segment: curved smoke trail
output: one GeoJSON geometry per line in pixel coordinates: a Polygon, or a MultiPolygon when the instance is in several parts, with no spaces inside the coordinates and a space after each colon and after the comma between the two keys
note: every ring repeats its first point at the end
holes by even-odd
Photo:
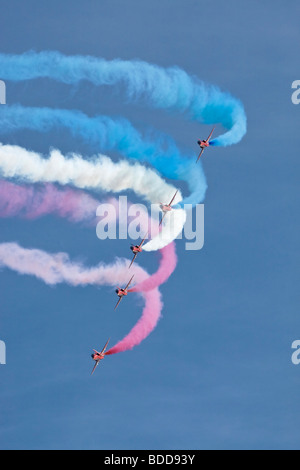
{"type": "Polygon", "coordinates": [[[98,155],[87,161],[77,154],[65,156],[58,150],[52,150],[48,159],[43,158],[39,153],[27,150],[18,146],[4,145],[0,144],[0,171],[7,178],[22,178],[27,181],[37,183],[56,182],[62,185],[70,184],[79,188],[118,193],[128,190],[132,190],[139,196],[147,200],[151,203],[155,203],[173,196],[176,188],[163,180],[158,173],[137,163],[131,164],[124,160],[114,163],[108,156],[98,155]]]}
{"type": "Polygon", "coordinates": [[[171,137],[153,130],[142,136],[127,119],[115,119],[105,116],[90,117],[79,111],[47,108],[41,108],[23,107],[19,105],[0,107],[0,135],[20,129],[27,129],[42,132],[47,132],[64,127],[75,137],[79,138],[102,151],[117,150],[126,157],[141,161],[146,161],[155,167],[160,174],[167,178],[186,181],[191,194],[179,204],[182,209],[185,203],[195,205],[203,201],[207,187],[205,176],[201,164],[195,165],[195,160],[192,155],[182,156],[175,142],[171,137]]]}
{"type": "MultiPolygon", "coordinates": [[[[127,220],[131,212],[132,204],[126,199],[126,205],[122,204],[122,209],[128,213],[125,219],[119,212],[119,203],[117,199],[111,198],[105,201],[101,201],[82,191],[69,188],[60,189],[51,183],[47,183],[39,186],[33,185],[23,185],[17,184],[4,180],[0,180],[0,218],[17,216],[28,220],[35,219],[48,215],[55,215],[75,223],[81,223],[96,227],[100,217],[96,215],[98,207],[102,206],[114,208],[108,214],[107,221],[114,222],[120,218],[120,224],[127,220]]],[[[148,231],[157,235],[158,230],[155,230],[155,221],[150,218],[144,206],[139,205],[139,223],[141,226],[141,232],[144,234],[148,231]]],[[[127,229],[127,222],[125,227],[121,227],[127,229]]]]}
{"type": "MultiPolygon", "coordinates": [[[[87,57],[68,57],[56,52],[31,52],[20,56],[0,54],[0,67],[2,79],[15,81],[46,77],[70,84],[75,84],[86,79],[97,85],[121,85],[131,101],[141,99],[153,107],[186,113],[189,118],[206,124],[219,123],[228,131],[211,141],[212,145],[229,145],[239,142],[246,131],[246,117],[242,104],[228,93],[224,93],[217,87],[205,84],[177,67],[165,69],[139,61],[106,60],[87,57]]],[[[3,132],[22,127],[46,131],[57,125],[64,125],[76,136],[85,136],[92,142],[108,149],[116,149],[130,158],[138,158],[151,163],[168,178],[187,180],[192,195],[183,202],[194,204],[202,201],[206,187],[205,178],[200,164],[196,168],[193,160],[182,158],[174,142],[170,138],[156,136],[153,144],[149,144],[126,120],[115,120],[105,117],[88,118],[82,113],[71,111],[42,109],[36,110],[14,106],[0,109],[3,132]]],[[[138,166],[141,179],[133,178],[133,164],[127,174],[128,164],[122,161],[116,167],[106,156],[86,162],[79,155],[66,158],[57,151],[53,151],[48,160],[18,147],[0,145],[0,171],[7,178],[17,177],[32,182],[57,182],[64,185],[69,184],[82,188],[118,192],[130,189],[151,202],[167,202],[174,194],[152,186],[152,176],[144,169],[144,176],[138,166]]],[[[71,262],[66,254],[50,255],[39,250],[26,250],[15,244],[0,244],[0,264],[21,273],[34,275],[49,284],[64,282],[72,285],[103,284],[108,285],[112,282],[127,282],[128,267],[122,259],[109,266],[100,265],[89,269],[71,262]]],[[[143,292],[146,303],[141,319],[126,337],[110,350],[108,354],[124,351],[136,345],[152,331],[159,318],[162,305],[159,292],[155,286],[163,279],[168,277],[167,271],[161,268],[172,255],[173,243],[162,250],[162,263],[151,279],[137,264],[134,268],[138,282],[130,292],[143,292]]],[[[172,211],[177,227],[182,226],[185,212],[180,209],[172,211]]],[[[144,246],[144,250],[163,248],[158,236],[144,246]]],[[[169,268],[175,269],[176,256],[174,251],[169,268]]],[[[167,225],[171,223],[166,216],[167,225]]],[[[183,203],[180,194],[179,202],[183,203]]]]}
{"type": "MultiPolygon", "coordinates": [[[[116,283],[126,284],[128,281],[128,260],[118,260],[113,264],[109,265],[99,264],[97,267],[87,268],[78,263],[72,263],[66,253],[50,254],[41,250],[33,249],[26,249],[21,247],[15,243],[2,243],[0,246],[0,267],[10,269],[20,274],[31,275],[43,281],[48,285],[54,285],[62,283],[66,283],[72,286],[103,285],[115,286],[116,283]]],[[[131,349],[136,346],[152,332],[159,320],[163,306],[160,293],[157,287],[150,291],[140,292],[145,301],[145,306],[143,310],[142,316],[126,337],[114,346],[108,353],[111,354],[122,352],[131,349]]],[[[147,272],[143,269],[136,265],[133,270],[137,280],[143,282],[148,278],[147,272]]]]}
{"type": "Polygon", "coordinates": [[[76,191],[68,188],[61,190],[50,184],[46,184],[39,187],[28,185],[17,185],[8,181],[0,180],[0,217],[13,217],[17,216],[29,220],[33,220],[50,214],[65,218],[71,222],[81,223],[94,226],[97,224],[96,211],[101,202],[81,191],[76,191]]]}
{"type": "MultiPolygon", "coordinates": [[[[93,268],[86,268],[81,264],[71,262],[68,255],[64,253],[50,254],[38,249],[26,249],[21,247],[16,243],[0,243],[0,266],[6,267],[19,273],[35,276],[49,285],[54,285],[62,283],[66,283],[72,286],[86,285],[111,286],[115,286],[116,282],[126,284],[128,281],[128,260],[124,259],[118,259],[115,263],[108,265],[101,263],[93,268]]],[[[147,272],[136,264],[132,269],[136,279],[143,281],[148,278],[147,272]]]]}
{"type": "MultiPolygon", "coordinates": [[[[65,185],[70,184],[82,189],[92,189],[118,193],[130,189],[153,204],[170,200],[174,196],[175,188],[163,181],[157,173],[136,163],[131,165],[126,161],[115,163],[106,156],[99,156],[89,161],[84,160],[81,156],[77,155],[68,158],[64,156],[57,150],[53,150],[48,159],[43,158],[40,154],[28,151],[20,147],[0,144],[0,174],[6,178],[19,178],[32,183],[50,182],[65,185]]],[[[146,251],[154,251],[162,248],[172,241],[181,233],[185,220],[186,214],[183,209],[172,210],[171,217],[165,217],[166,222],[160,235],[152,239],[149,246],[145,245],[146,251]]],[[[180,192],[178,192],[176,202],[182,200],[180,192]]]]}
{"type": "Polygon", "coordinates": [[[126,351],[131,349],[141,343],[149,334],[156,326],[159,320],[161,311],[163,306],[161,299],[156,288],[153,290],[144,292],[143,294],[146,304],[143,312],[141,317],[136,324],[132,329],[127,336],[110,349],[105,355],[110,355],[126,351]]]}
{"type": "MultiPolygon", "coordinates": [[[[99,218],[95,216],[97,209],[102,203],[98,200],[87,194],[81,191],[75,191],[69,188],[61,190],[50,184],[44,185],[40,188],[33,186],[17,185],[7,181],[0,181],[0,217],[13,217],[17,216],[32,220],[51,214],[64,218],[72,222],[80,223],[81,222],[92,226],[96,226],[99,218]]],[[[131,292],[142,292],[151,290],[156,288],[167,281],[176,268],[177,260],[175,248],[175,243],[171,242],[168,246],[160,250],[161,256],[157,272],[151,275],[133,288],[131,292]]],[[[139,220],[143,234],[154,227],[155,222],[149,218],[148,213],[145,211],[140,213],[139,220]]],[[[119,205],[117,199],[111,199],[107,202],[116,209],[110,215],[111,221],[114,222],[120,218],[120,222],[123,223],[124,217],[120,217],[119,210],[119,205]]],[[[132,205],[128,202],[126,207],[122,207],[129,215],[132,205]]]]}
{"type": "Polygon", "coordinates": [[[143,99],[153,107],[188,113],[190,118],[207,124],[220,123],[228,132],[213,140],[213,144],[224,146],[234,144],[240,141],[246,132],[246,116],[242,103],[228,93],[221,91],[218,87],[206,84],[195,77],[190,76],[179,67],[164,68],[141,61],[131,61],[117,60],[109,61],[102,58],[98,58],[79,56],[65,56],[58,52],[29,52],[22,55],[10,55],[0,54],[0,67],[2,79],[17,81],[41,78],[51,78],[67,84],[75,84],[83,80],[88,80],[97,86],[102,85],[123,85],[130,100],[143,99]]]}
{"type": "Polygon", "coordinates": [[[175,243],[173,242],[166,247],[161,250],[160,251],[162,257],[160,263],[159,268],[156,273],[153,274],[143,281],[140,282],[128,291],[133,292],[148,292],[159,286],[168,280],[170,276],[170,273],[173,273],[176,267],[177,263],[177,257],[175,251],[175,243]]]}

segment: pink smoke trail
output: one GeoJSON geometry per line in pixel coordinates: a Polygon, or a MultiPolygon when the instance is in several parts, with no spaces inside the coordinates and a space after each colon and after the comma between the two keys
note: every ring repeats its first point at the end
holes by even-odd
{"type": "Polygon", "coordinates": [[[160,295],[158,295],[158,289],[154,289],[148,292],[144,292],[143,294],[145,301],[145,307],[141,317],[136,324],[125,338],[119,342],[109,350],[105,354],[110,355],[126,351],[131,349],[141,343],[153,330],[156,326],[159,320],[161,311],[163,306],[160,295]]]}
{"type": "MultiPolygon", "coordinates": [[[[67,219],[73,222],[83,222],[93,226],[97,224],[99,218],[95,215],[97,209],[102,202],[81,191],[70,189],[59,189],[55,186],[51,184],[47,184],[40,187],[29,185],[18,185],[6,181],[0,180],[0,217],[20,216],[29,219],[35,219],[49,214],[53,214],[67,219]]],[[[135,287],[131,292],[138,292],[149,291],[159,286],[167,281],[176,268],[177,258],[175,251],[175,243],[173,242],[160,251],[161,257],[158,271],[150,276],[140,284],[135,287]]],[[[142,231],[146,233],[148,230],[156,236],[158,229],[146,211],[142,211],[140,219],[142,231]]],[[[119,218],[122,224],[123,218],[119,212],[120,208],[118,202],[114,197],[106,201],[113,206],[114,210],[110,215],[112,221],[119,218]]],[[[130,208],[133,204],[127,203],[121,210],[126,211],[130,214],[130,208]]]]}
{"type": "Polygon", "coordinates": [[[159,266],[157,272],[152,275],[129,290],[129,292],[148,292],[166,282],[174,271],[176,267],[177,263],[177,257],[175,247],[175,243],[173,242],[161,250],[160,249],[161,258],[159,266]]]}
{"type": "MultiPolygon", "coordinates": [[[[74,286],[91,284],[104,285],[115,285],[119,283],[128,283],[128,260],[118,260],[114,265],[108,266],[99,265],[95,268],[87,269],[78,264],[71,263],[67,254],[62,253],[54,255],[50,255],[40,250],[26,250],[13,243],[0,245],[0,264],[23,274],[33,275],[51,285],[62,282],[66,282],[74,286]]],[[[21,186],[5,181],[0,181],[0,217],[18,216],[33,219],[49,214],[54,214],[74,222],[87,222],[92,225],[97,224],[96,210],[100,202],[83,192],[70,189],[60,190],[50,184],[38,188],[31,186],[21,186]]],[[[159,292],[157,288],[168,279],[175,269],[177,260],[175,249],[175,242],[160,250],[161,258],[158,271],[150,276],[136,264],[131,268],[138,283],[130,292],[141,292],[146,303],[140,319],[126,337],[109,350],[108,354],[113,354],[131,349],[147,337],[156,326],[163,306],[159,292]]],[[[149,221],[148,215],[145,211],[141,220],[144,229],[154,228],[151,220],[149,221]]],[[[119,206],[116,198],[109,201],[115,208],[115,218],[119,217],[119,206]]]]}
{"type": "Polygon", "coordinates": [[[87,222],[92,224],[96,224],[96,210],[100,202],[81,191],[75,191],[71,189],[60,190],[51,184],[45,184],[39,188],[29,185],[28,186],[18,185],[6,181],[0,180],[0,217],[6,217],[19,216],[28,219],[35,219],[49,214],[53,214],[67,219],[73,222],[87,222]]]}
{"type": "MultiPolygon", "coordinates": [[[[104,203],[100,201],[80,190],[66,189],[59,189],[54,185],[47,183],[38,187],[30,185],[18,185],[4,180],[0,180],[0,217],[6,217],[19,216],[28,219],[34,219],[51,214],[67,219],[72,222],[82,222],[89,225],[96,225],[99,219],[96,215],[97,208],[103,204],[110,204],[115,210],[109,213],[110,221],[114,221],[120,218],[120,223],[123,223],[123,217],[119,213],[119,203],[115,198],[111,198],[104,203]]],[[[147,211],[142,211],[140,218],[141,223],[141,227],[144,232],[148,231],[155,236],[157,235],[157,230],[154,225],[154,221],[149,217],[147,211]]],[[[126,221],[132,204],[128,202],[122,209],[124,216],[124,211],[127,211],[126,221]]]]}
{"type": "MultiPolygon", "coordinates": [[[[74,286],[91,284],[102,285],[115,285],[119,283],[125,284],[128,280],[128,261],[117,260],[114,265],[106,266],[100,264],[96,267],[87,269],[78,264],[71,263],[67,254],[62,253],[54,255],[50,255],[40,250],[26,250],[13,243],[0,245],[0,264],[20,273],[32,275],[51,285],[64,282],[74,286]]],[[[49,214],[54,214],[74,222],[85,222],[92,226],[97,224],[96,210],[101,202],[83,192],[70,189],[61,190],[50,184],[45,185],[39,188],[32,186],[21,186],[5,181],[0,181],[0,217],[20,216],[29,219],[34,219],[49,214]]],[[[162,283],[166,282],[176,268],[177,259],[175,251],[175,244],[174,242],[160,250],[161,258],[157,272],[150,276],[136,264],[131,268],[138,283],[130,292],[140,292],[144,298],[145,304],[141,317],[126,337],[109,350],[107,354],[114,354],[131,349],[145,339],[156,326],[163,306],[158,288],[162,283]]],[[[141,218],[141,224],[144,230],[155,230],[153,223],[144,212],[141,218]]],[[[112,198],[108,201],[114,206],[115,211],[112,217],[120,218],[118,201],[112,198]]],[[[127,208],[129,213],[130,203],[127,208]]]]}
{"type": "MultiPolygon", "coordinates": [[[[63,282],[73,286],[86,285],[108,285],[115,286],[116,283],[127,283],[129,274],[128,271],[128,260],[124,259],[118,259],[112,264],[106,265],[100,262],[97,266],[90,268],[86,268],[82,264],[71,262],[68,255],[64,253],[51,254],[39,249],[28,249],[20,247],[17,243],[12,242],[0,244],[0,266],[6,267],[19,273],[35,276],[49,285],[55,285],[63,282]]],[[[142,281],[148,278],[148,273],[137,265],[132,269],[136,279],[142,281]]]]}
{"type": "MultiPolygon", "coordinates": [[[[114,264],[108,265],[100,264],[96,267],[86,268],[82,264],[71,262],[66,253],[50,254],[38,249],[26,249],[21,247],[15,243],[2,243],[0,246],[0,267],[5,267],[24,275],[32,275],[50,285],[55,285],[64,282],[72,286],[101,285],[109,285],[113,286],[117,283],[125,284],[128,280],[128,265],[126,260],[117,260],[114,264]]],[[[145,306],[143,310],[142,316],[126,337],[109,350],[107,354],[113,354],[131,349],[139,344],[150,334],[158,323],[163,305],[161,299],[161,295],[157,287],[150,292],[141,293],[145,301],[145,306]]],[[[142,282],[148,278],[148,273],[138,266],[135,266],[134,273],[137,280],[142,282]]]]}
{"type": "Polygon", "coordinates": [[[175,242],[160,250],[161,258],[159,269],[156,273],[141,281],[128,292],[141,292],[146,300],[146,304],[141,318],[126,337],[118,343],[107,352],[107,355],[115,354],[121,352],[131,349],[138,344],[148,336],[148,331],[152,331],[156,326],[160,316],[154,313],[158,311],[161,311],[163,306],[160,297],[157,296],[156,292],[156,288],[167,280],[175,269],[177,262],[177,258],[175,250],[175,242]]]}
{"type": "MultiPolygon", "coordinates": [[[[27,219],[34,219],[51,214],[67,219],[72,222],[83,222],[89,225],[97,225],[99,219],[96,215],[97,208],[101,205],[106,204],[110,204],[114,210],[109,213],[107,221],[114,221],[119,219],[120,223],[124,225],[124,212],[127,212],[126,223],[130,214],[130,210],[132,204],[126,200],[126,204],[119,208],[119,201],[113,197],[104,202],[100,201],[80,190],[66,189],[59,189],[52,184],[48,183],[44,184],[39,187],[31,185],[18,185],[4,180],[0,180],[0,217],[9,217],[18,216],[27,219]],[[120,208],[122,212],[120,215],[120,208]]],[[[146,210],[142,210],[139,217],[142,233],[148,232],[155,237],[158,232],[157,223],[149,217],[146,210]]]]}

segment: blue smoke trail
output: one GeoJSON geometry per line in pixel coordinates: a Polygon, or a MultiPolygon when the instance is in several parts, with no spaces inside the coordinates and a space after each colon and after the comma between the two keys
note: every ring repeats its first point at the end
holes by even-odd
{"type": "Polygon", "coordinates": [[[66,127],[74,137],[78,137],[102,150],[116,150],[130,158],[142,161],[146,161],[153,165],[164,177],[177,180],[183,180],[187,182],[191,194],[177,206],[182,208],[185,203],[194,206],[204,200],[205,192],[207,187],[204,173],[201,164],[195,165],[195,158],[183,157],[172,138],[156,131],[149,131],[144,137],[125,119],[115,119],[105,116],[99,116],[91,118],[79,111],[75,111],[45,108],[28,108],[17,105],[0,107],[0,133],[6,133],[21,129],[35,130],[41,132],[48,132],[53,129],[66,127]]]}
{"type": "Polygon", "coordinates": [[[188,113],[190,118],[206,124],[214,124],[219,123],[229,131],[211,141],[212,145],[226,146],[238,143],[246,133],[246,116],[242,103],[228,93],[222,92],[218,87],[206,84],[195,77],[191,77],[184,71],[178,67],[164,68],[141,61],[125,61],[117,59],[112,61],[86,56],[65,56],[58,52],[29,52],[22,55],[10,55],[0,54],[0,67],[2,79],[17,81],[39,78],[51,78],[67,84],[76,84],[85,79],[96,85],[114,85],[118,83],[125,86],[127,95],[130,100],[143,99],[153,107],[188,113]]]}

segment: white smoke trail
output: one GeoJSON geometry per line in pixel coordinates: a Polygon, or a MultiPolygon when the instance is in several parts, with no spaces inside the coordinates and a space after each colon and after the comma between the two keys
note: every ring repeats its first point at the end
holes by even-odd
{"type": "MultiPolygon", "coordinates": [[[[160,233],[154,237],[147,243],[144,246],[144,251],[155,251],[164,247],[169,244],[169,240],[173,240],[177,238],[181,233],[186,221],[187,215],[185,209],[173,209],[165,215],[163,222],[163,227],[160,233]]],[[[174,205],[180,202],[181,196],[177,194],[174,200],[174,205]]]]}
{"type": "MultiPolygon", "coordinates": [[[[118,193],[129,189],[150,202],[150,204],[156,204],[162,201],[169,201],[173,196],[176,188],[166,182],[153,170],[136,163],[132,164],[125,161],[115,163],[107,156],[99,155],[88,161],[83,159],[80,155],[74,154],[66,157],[58,150],[52,150],[48,159],[44,158],[38,153],[24,149],[18,146],[4,145],[0,143],[0,174],[6,178],[16,178],[33,183],[39,182],[58,183],[62,185],[72,185],[78,188],[118,193]]],[[[157,250],[163,248],[176,238],[183,228],[185,219],[182,215],[185,210],[173,210],[173,217],[166,221],[160,236],[154,237],[145,247],[147,251],[157,250]]],[[[178,191],[176,203],[182,201],[182,195],[178,191]]]]}

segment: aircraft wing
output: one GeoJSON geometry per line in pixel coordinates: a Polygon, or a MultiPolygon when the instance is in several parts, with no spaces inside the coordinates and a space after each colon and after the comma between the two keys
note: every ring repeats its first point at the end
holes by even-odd
{"type": "Polygon", "coordinates": [[[99,364],[100,361],[97,361],[95,364],[91,374],[92,376],[93,374],[94,373],[96,369],[99,364]]]}
{"type": "Polygon", "coordinates": [[[133,275],[125,288],[125,291],[128,289],[131,284],[134,277],[134,275],[133,275]]]}
{"type": "Polygon", "coordinates": [[[200,154],[199,155],[196,163],[199,161],[203,153],[204,149],[205,148],[202,148],[200,154]]]}
{"type": "Polygon", "coordinates": [[[116,310],[120,303],[123,297],[120,297],[116,305],[114,310],[116,310]]]}
{"type": "Polygon", "coordinates": [[[109,338],[101,352],[101,354],[103,354],[107,348],[108,344],[110,340],[110,338],[109,338]]]}
{"type": "Polygon", "coordinates": [[[207,142],[209,142],[210,138],[211,138],[214,131],[215,127],[214,127],[208,137],[206,141],[207,142]]]}
{"type": "Polygon", "coordinates": [[[139,246],[141,248],[146,240],[146,239],[148,235],[148,232],[142,241],[139,246]]]}
{"type": "Polygon", "coordinates": [[[159,225],[160,227],[167,213],[165,212],[162,217],[160,221],[159,225]]]}
{"type": "Polygon", "coordinates": [[[171,206],[178,192],[178,189],[170,202],[169,205],[170,206],[171,206]]]}
{"type": "Polygon", "coordinates": [[[129,267],[130,269],[135,260],[138,254],[139,253],[135,253],[130,265],[129,267]]]}

